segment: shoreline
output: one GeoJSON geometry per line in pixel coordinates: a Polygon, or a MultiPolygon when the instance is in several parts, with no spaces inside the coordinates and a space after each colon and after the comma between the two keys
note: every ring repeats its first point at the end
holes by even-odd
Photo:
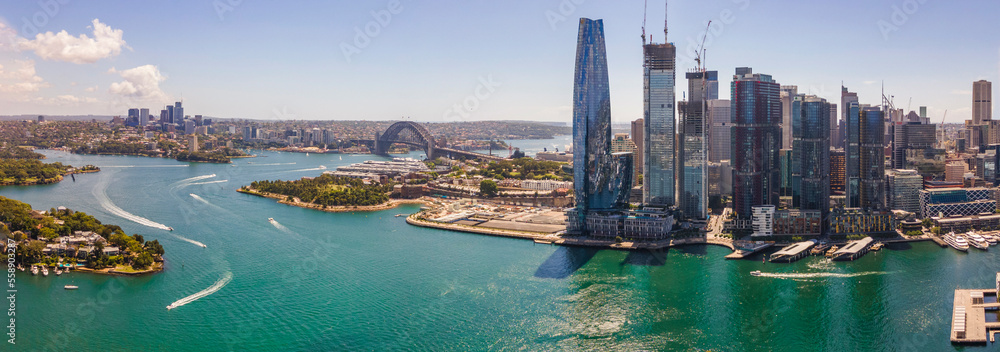
{"type": "Polygon", "coordinates": [[[263,192],[248,187],[237,189],[237,192],[265,198],[275,199],[280,204],[321,211],[334,213],[351,212],[372,212],[392,209],[405,204],[418,204],[425,205],[429,203],[421,199],[390,199],[388,202],[376,205],[366,206],[329,206],[325,208],[321,205],[311,203],[301,202],[298,198],[294,197],[292,202],[286,201],[287,196],[271,193],[263,192]]]}
{"type": "Polygon", "coordinates": [[[116,276],[141,276],[155,274],[164,271],[165,266],[163,262],[156,262],[151,268],[139,271],[118,271],[117,268],[111,268],[95,269],[83,267],[73,267],[72,270],[66,272],[66,273],[75,272],[99,275],[116,276]]]}

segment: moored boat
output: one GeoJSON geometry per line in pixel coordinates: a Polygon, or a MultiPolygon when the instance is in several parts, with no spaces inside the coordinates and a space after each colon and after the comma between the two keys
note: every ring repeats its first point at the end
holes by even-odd
{"type": "Polygon", "coordinates": [[[48,276],[49,272],[48,268],[46,266],[42,266],[42,275],[44,276],[48,276]]]}
{"type": "Polygon", "coordinates": [[[752,271],[749,273],[753,276],[761,276],[762,274],[762,272],[758,270],[754,270],[756,271],[752,271]]]}
{"type": "Polygon", "coordinates": [[[968,239],[968,243],[975,248],[983,250],[987,250],[990,244],[980,235],[974,232],[970,232],[966,234],[966,238],[968,239]]]}
{"type": "Polygon", "coordinates": [[[953,248],[960,251],[967,252],[969,248],[968,243],[964,236],[957,235],[952,232],[943,236],[942,238],[944,241],[946,243],[953,248]]]}
{"type": "Polygon", "coordinates": [[[37,266],[31,266],[31,273],[33,276],[37,276],[39,274],[39,270],[37,266]]]}
{"type": "Polygon", "coordinates": [[[78,286],[72,285],[66,285],[65,284],[64,289],[69,290],[74,290],[78,289],[78,286]]]}

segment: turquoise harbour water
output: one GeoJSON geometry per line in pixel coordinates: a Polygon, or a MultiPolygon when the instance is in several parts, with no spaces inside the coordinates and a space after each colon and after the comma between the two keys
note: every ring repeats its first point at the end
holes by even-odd
{"type": "Polygon", "coordinates": [[[65,205],[164,244],[167,260],[165,272],[133,279],[76,273],[45,277],[17,273],[17,344],[1,350],[156,351],[285,350],[507,350],[934,351],[955,350],[948,340],[953,289],[993,287],[1000,247],[966,254],[927,243],[890,247],[854,262],[832,263],[814,256],[792,264],[762,264],[760,256],[740,261],[724,261],[728,249],[698,245],[654,253],[557,247],[525,241],[413,227],[393,215],[414,213],[416,206],[371,213],[327,213],[281,205],[272,200],[236,193],[238,187],[260,179],[292,179],[317,175],[323,170],[376,157],[360,155],[263,153],[266,157],[236,160],[235,165],[189,164],[166,159],[110,156],[86,156],[47,151],[48,159],[76,165],[95,164],[104,170],[52,185],[0,188],[0,195],[31,203],[37,210],[65,205]],[[166,306],[193,295],[188,303],[167,311],[166,306]],[[769,273],[761,278],[748,275],[752,269],[769,273]],[[157,228],[158,224],[174,227],[173,233],[157,228]],[[67,284],[78,285],[80,290],[64,291],[67,284]],[[272,216],[281,226],[267,222],[272,216]]]}

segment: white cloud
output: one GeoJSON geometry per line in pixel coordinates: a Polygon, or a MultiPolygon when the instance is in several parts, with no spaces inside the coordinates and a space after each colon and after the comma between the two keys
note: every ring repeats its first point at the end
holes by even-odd
{"type": "Polygon", "coordinates": [[[122,47],[128,48],[123,38],[123,31],[119,29],[113,29],[108,25],[101,23],[98,19],[94,19],[88,28],[93,28],[93,38],[89,37],[84,33],[75,38],[63,30],[57,33],[49,32],[37,34],[33,40],[20,39],[18,49],[32,51],[39,57],[45,60],[60,61],[82,64],[87,63],[93,63],[101,59],[117,56],[121,51],[122,47]]]}
{"type": "Polygon", "coordinates": [[[88,87],[84,89],[84,91],[89,92],[96,92],[98,90],[98,86],[94,85],[96,86],[90,87],[88,87]]]}
{"type": "Polygon", "coordinates": [[[153,65],[145,65],[118,72],[114,67],[107,72],[112,73],[118,73],[125,81],[112,83],[108,91],[113,94],[126,98],[141,100],[161,102],[169,100],[167,95],[160,89],[159,84],[165,80],[166,76],[160,73],[157,67],[153,65]]]}
{"type": "Polygon", "coordinates": [[[12,71],[7,71],[4,66],[0,65],[0,92],[6,93],[19,94],[32,93],[49,86],[49,84],[36,74],[35,67],[35,62],[32,60],[14,60],[14,64],[17,68],[12,71]]]}

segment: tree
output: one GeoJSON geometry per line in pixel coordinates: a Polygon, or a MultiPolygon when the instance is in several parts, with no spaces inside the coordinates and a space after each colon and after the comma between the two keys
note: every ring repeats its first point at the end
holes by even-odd
{"type": "Polygon", "coordinates": [[[149,267],[153,262],[153,258],[148,252],[144,252],[135,258],[132,264],[133,268],[138,269],[145,269],[149,267]]]}
{"type": "Polygon", "coordinates": [[[923,227],[928,228],[932,227],[933,225],[933,221],[929,218],[924,218],[921,223],[923,227]]]}
{"type": "Polygon", "coordinates": [[[154,255],[162,256],[164,254],[164,250],[162,246],[158,241],[159,240],[154,240],[152,241],[146,242],[146,252],[148,252],[154,255]]]}
{"type": "Polygon", "coordinates": [[[940,235],[942,231],[941,227],[935,226],[936,227],[932,227],[931,230],[932,233],[940,235]]]}
{"type": "Polygon", "coordinates": [[[480,193],[485,197],[492,197],[498,195],[498,187],[496,182],[492,180],[482,180],[480,184],[480,193]]]}

